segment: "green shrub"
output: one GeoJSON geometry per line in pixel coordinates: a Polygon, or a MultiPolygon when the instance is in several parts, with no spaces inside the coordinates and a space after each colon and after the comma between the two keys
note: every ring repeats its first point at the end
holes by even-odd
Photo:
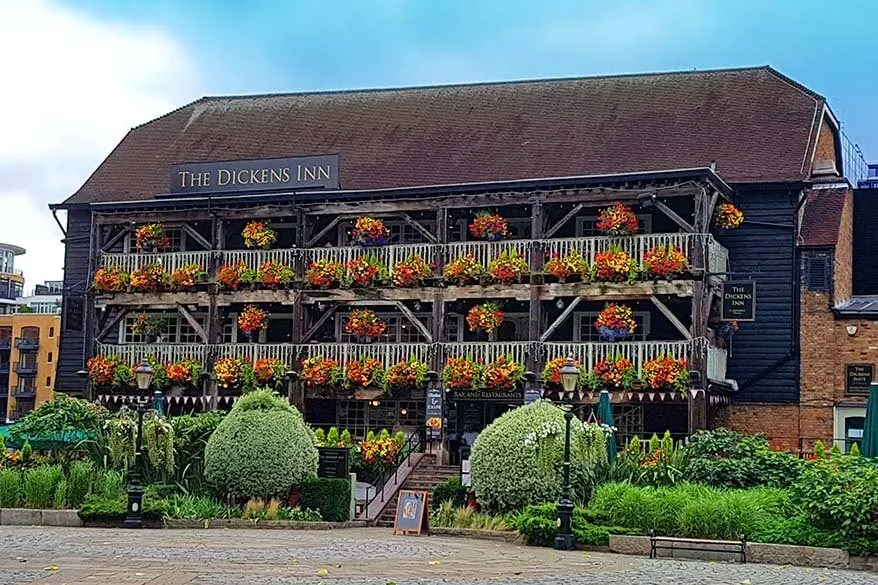
{"type": "Polygon", "coordinates": [[[878,466],[870,458],[841,456],[829,459],[816,460],[810,463],[798,482],[794,486],[792,491],[794,502],[801,507],[807,520],[816,527],[828,530],[838,530],[849,538],[878,538],[878,466]]]}
{"type": "Polygon", "coordinates": [[[177,495],[168,499],[167,516],[171,518],[179,519],[200,520],[238,518],[241,512],[238,507],[225,505],[209,497],[199,497],[188,495],[177,495]]]}
{"type": "Polygon", "coordinates": [[[317,511],[323,520],[330,522],[344,522],[350,519],[351,482],[345,479],[323,478],[312,478],[301,482],[301,490],[299,503],[301,507],[317,511]]]}
{"type": "Polygon", "coordinates": [[[122,473],[114,470],[101,470],[96,473],[92,492],[105,497],[110,498],[116,497],[123,494],[125,490],[125,480],[122,473]]]}
{"type": "MultiPolygon", "coordinates": [[[[527,544],[538,546],[553,546],[558,527],[557,505],[552,503],[535,506],[529,506],[513,518],[512,524],[524,539],[527,544]]],[[[573,514],[572,525],[575,540],[578,544],[600,546],[609,544],[609,534],[633,534],[637,532],[621,527],[596,524],[594,516],[586,509],[582,507],[576,507],[573,514]]]]}
{"type": "Polygon", "coordinates": [[[71,463],[69,471],[67,498],[67,502],[71,507],[76,508],[80,506],[91,489],[92,479],[95,473],[94,466],[91,461],[78,460],[71,463]]]}
{"type": "MultiPolygon", "coordinates": [[[[485,428],[476,440],[471,453],[471,462],[473,489],[481,505],[489,512],[507,512],[520,509],[528,505],[557,500],[560,495],[562,484],[562,468],[565,426],[564,411],[547,401],[537,401],[505,413],[485,428]]],[[[576,489],[575,498],[581,502],[587,499],[594,484],[596,464],[606,460],[604,433],[595,425],[585,425],[575,418],[571,425],[571,480],[576,489]]]]}
{"type": "Polygon", "coordinates": [[[277,517],[279,520],[283,520],[299,522],[319,522],[324,520],[319,512],[305,508],[301,508],[297,507],[293,508],[285,507],[281,507],[277,517]]]}
{"type": "Polygon", "coordinates": [[[56,485],[53,500],[52,507],[56,509],[60,509],[64,508],[67,502],[68,481],[63,477],[56,485]]]}
{"type": "Polygon", "coordinates": [[[439,484],[434,488],[431,501],[432,505],[437,506],[445,502],[451,502],[454,507],[458,507],[466,505],[467,497],[467,488],[463,486],[459,477],[453,477],[439,484]]]}
{"type": "Polygon", "coordinates": [[[227,414],[223,411],[212,411],[194,415],[176,416],[169,419],[174,429],[175,469],[175,481],[191,492],[201,492],[204,473],[204,454],[207,443],[210,437],[227,414]]]}
{"type": "Polygon", "coordinates": [[[309,478],[316,476],[318,457],[313,434],[304,421],[300,412],[283,399],[263,390],[248,393],[238,401],[210,438],[205,451],[205,478],[220,494],[238,500],[257,498],[286,497],[292,487],[309,478]]]}
{"type": "Polygon", "coordinates": [[[449,499],[431,509],[431,525],[438,527],[458,528],[478,530],[505,531],[513,530],[511,518],[503,515],[495,516],[478,512],[466,506],[455,506],[449,499]]]}
{"type": "Polygon", "coordinates": [[[15,469],[4,469],[0,471],[0,508],[7,507],[5,508],[17,507],[21,504],[22,494],[22,473],[15,469]]]}
{"type": "MultiPolygon", "coordinates": [[[[127,510],[127,499],[125,495],[121,494],[109,497],[98,494],[89,494],[78,511],[78,515],[84,522],[91,523],[121,524],[125,518],[127,510]]],[[[150,498],[145,496],[143,500],[142,519],[149,521],[161,520],[168,512],[169,505],[166,500],[150,498]]]]}
{"type": "Polygon", "coordinates": [[[64,478],[63,472],[60,466],[55,465],[33,468],[26,471],[24,479],[24,489],[25,505],[30,508],[51,508],[54,499],[56,487],[64,478]]]}
{"type": "Polygon", "coordinates": [[[688,481],[703,483],[714,487],[735,488],[744,488],[765,485],[775,487],[788,487],[798,479],[803,469],[803,462],[791,454],[769,450],[766,440],[760,436],[748,436],[723,429],[710,431],[699,431],[692,436],[685,450],[688,459],[684,475],[688,481]]]}

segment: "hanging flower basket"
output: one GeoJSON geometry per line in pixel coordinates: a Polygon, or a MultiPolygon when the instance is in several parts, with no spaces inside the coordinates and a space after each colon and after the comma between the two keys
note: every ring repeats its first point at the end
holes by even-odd
{"type": "Polygon", "coordinates": [[[602,340],[611,341],[617,341],[626,339],[634,333],[636,326],[632,309],[626,305],[608,304],[601,312],[595,322],[595,327],[598,331],[602,340]]]}
{"type": "Polygon", "coordinates": [[[661,356],[648,361],[643,364],[643,375],[648,387],[654,390],[661,390],[678,391],[685,395],[688,391],[689,385],[689,373],[686,359],[661,356]]]}
{"type": "Polygon", "coordinates": [[[397,287],[401,287],[405,288],[422,286],[425,280],[432,275],[433,268],[419,255],[410,255],[405,260],[394,264],[392,272],[392,284],[397,287]]]}
{"type": "Polygon", "coordinates": [[[344,325],[344,332],[362,338],[375,338],[379,337],[385,333],[387,329],[387,324],[384,320],[380,319],[374,311],[366,309],[352,311],[344,325]]]}
{"type": "Polygon", "coordinates": [[[268,222],[262,221],[251,221],[245,227],[242,232],[245,246],[248,248],[268,249],[277,241],[277,234],[270,226],[268,222]]]}
{"type": "Polygon", "coordinates": [[[171,277],[160,264],[156,262],[144,265],[138,268],[131,274],[130,283],[132,290],[139,292],[155,292],[167,290],[171,283],[171,277]]]}
{"type": "Polygon", "coordinates": [[[624,236],[637,234],[639,230],[639,222],[631,207],[618,202],[614,202],[613,206],[600,210],[598,220],[596,227],[601,233],[611,236],[624,236]]]}
{"type": "Polygon", "coordinates": [[[479,211],[468,228],[473,237],[496,241],[502,240],[508,233],[508,221],[500,215],[486,211],[479,211]]]}
{"type": "Polygon", "coordinates": [[[744,221],[744,215],[736,206],[730,203],[724,203],[717,206],[714,218],[714,222],[715,226],[721,229],[729,230],[736,229],[741,226],[744,221]]]}
{"type": "Polygon", "coordinates": [[[443,274],[444,279],[448,282],[463,286],[464,285],[478,284],[481,278],[487,274],[485,267],[478,262],[473,254],[469,253],[464,256],[454,259],[446,265],[443,274]]]}
{"type": "Polygon", "coordinates": [[[351,233],[352,241],[354,244],[362,246],[380,246],[384,245],[388,242],[390,235],[390,231],[384,224],[382,220],[366,216],[357,219],[355,226],[351,233]]]}
{"type": "Polygon", "coordinates": [[[482,380],[485,389],[495,391],[511,391],[519,388],[524,379],[525,371],[524,365],[506,356],[500,356],[495,362],[485,365],[482,371],[482,380]]]}
{"type": "Polygon", "coordinates": [[[386,266],[379,262],[377,256],[373,255],[368,255],[356,258],[348,262],[346,266],[346,272],[343,283],[346,288],[357,287],[361,287],[365,288],[381,286],[387,284],[390,280],[389,272],[386,266]]]}
{"type": "Polygon", "coordinates": [[[577,277],[582,278],[584,281],[588,279],[589,269],[587,260],[576,250],[571,250],[563,257],[557,253],[552,254],[544,267],[545,273],[550,275],[562,283],[577,277]]]}
{"type": "MultiPolygon", "coordinates": [[[[558,357],[550,360],[546,363],[542,372],[542,378],[545,385],[556,389],[562,388],[561,374],[560,369],[565,366],[567,362],[568,357],[558,357]]],[[[577,380],[576,388],[581,389],[585,385],[587,377],[587,373],[579,360],[573,360],[575,366],[579,371],[579,376],[577,380]]]]}
{"type": "Polygon", "coordinates": [[[130,274],[115,267],[99,268],[94,275],[93,287],[96,292],[109,293],[123,292],[127,289],[130,283],[130,274]]]}
{"type": "Polygon", "coordinates": [[[644,255],[644,267],[649,277],[654,278],[672,279],[682,274],[688,270],[689,266],[689,262],[682,250],[677,246],[670,244],[665,244],[650,249],[644,255]]]}
{"type": "Polygon", "coordinates": [[[442,373],[442,377],[443,381],[448,388],[455,389],[472,389],[481,386],[481,366],[469,357],[465,358],[449,358],[442,373]]]}
{"type": "Polygon", "coordinates": [[[140,251],[155,252],[166,249],[170,247],[170,241],[166,234],[165,227],[159,223],[149,223],[138,228],[135,234],[137,247],[140,251]]]}
{"type": "Polygon", "coordinates": [[[488,269],[491,276],[497,283],[508,284],[520,282],[529,272],[529,268],[526,260],[514,249],[509,249],[502,252],[500,256],[491,261],[488,269]]]}
{"type": "Polygon", "coordinates": [[[341,263],[325,259],[320,259],[311,263],[305,274],[308,284],[312,287],[320,289],[328,289],[340,285],[344,277],[344,267],[341,263]]]}
{"type": "Polygon", "coordinates": [[[615,357],[602,360],[596,364],[588,380],[589,386],[594,390],[606,389],[617,390],[629,390],[633,385],[639,381],[636,371],[632,363],[629,359],[617,355],[615,357]]]}
{"type": "Polygon", "coordinates": [[[343,382],[343,374],[338,362],[321,356],[316,356],[304,360],[302,364],[302,377],[308,387],[339,387],[343,382]]]}
{"type": "Polygon", "coordinates": [[[470,332],[481,331],[490,334],[497,330],[504,320],[504,316],[497,303],[489,302],[474,306],[469,310],[466,319],[470,332]]]}
{"type": "Polygon", "coordinates": [[[237,322],[239,330],[243,332],[252,340],[255,333],[267,327],[267,316],[266,312],[252,304],[248,304],[238,316],[237,322]]]}
{"type": "Polygon", "coordinates": [[[422,389],[426,384],[429,365],[411,356],[408,360],[401,361],[393,365],[387,369],[385,377],[385,389],[389,391],[408,389],[422,389]]]}
{"type": "Polygon", "coordinates": [[[596,254],[593,270],[595,280],[603,282],[614,282],[618,283],[627,282],[631,284],[637,281],[640,272],[638,263],[626,252],[620,246],[613,246],[606,251],[596,254]]]}
{"type": "Polygon", "coordinates": [[[727,341],[731,340],[735,333],[737,333],[739,329],[739,323],[735,320],[723,322],[717,327],[717,334],[722,338],[727,341]]]}
{"type": "Polygon", "coordinates": [[[348,388],[358,388],[383,387],[383,369],[379,360],[371,357],[364,357],[354,361],[349,361],[345,366],[345,386],[348,388]]]}
{"type": "Polygon", "coordinates": [[[142,336],[146,342],[154,342],[166,325],[166,321],[158,316],[148,314],[144,312],[140,312],[130,326],[131,332],[135,335],[142,336]]]}

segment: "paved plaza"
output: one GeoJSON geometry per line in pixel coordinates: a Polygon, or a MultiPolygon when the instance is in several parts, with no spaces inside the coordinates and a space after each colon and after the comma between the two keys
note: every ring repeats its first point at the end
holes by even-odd
{"type": "Polygon", "coordinates": [[[146,530],[142,531],[4,526],[0,528],[0,584],[103,584],[196,585],[262,585],[356,583],[372,584],[497,583],[636,585],[743,585],[878,584],[878,574],[790,567],[649,559],[597,553],[559,553],[552,550],[495,542],[439,537],[394,537],[389,530],[369,529],[326,531],[248,530],[146,530]]]}

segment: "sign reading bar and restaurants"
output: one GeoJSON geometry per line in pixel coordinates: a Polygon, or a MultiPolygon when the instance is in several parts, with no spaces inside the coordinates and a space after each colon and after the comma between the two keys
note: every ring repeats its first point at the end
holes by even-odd
{"type": "Polygon", "coordinates": [[[524,393],[520,390],[507,391],[503,390],[496,391],[494,390],[476,390],[454,389],[450,394],[450,399],[456,401],[489,401],[521,404],[524,400],[524,393]]]}
{"type": "Polygon", "coordinates": [[[728,281],[723,283],[722,290],[721,321],[756,321],[756,281],[728,281]]]}
{"type": "Polygon", "coordinates": [[[846,364],[845,369],[845,387],[846,393],[853,394],[868,394],[870,386],[874,378],[874,364],[846,364]]]}
{"type": "Polygon", "coordinates": [[[318,447],[318,477],[325,478],[348,479],[350,471],[349,458],[349,450],[346,448],[328,447],[318,447]]]}
{"type": "Polygon", "coordinates": [[[171,193],[180,194],[263,191],[310,188],[339,189],[339,154],[328,155],[220,162],[172,164],[171,179],[171,193]]]}

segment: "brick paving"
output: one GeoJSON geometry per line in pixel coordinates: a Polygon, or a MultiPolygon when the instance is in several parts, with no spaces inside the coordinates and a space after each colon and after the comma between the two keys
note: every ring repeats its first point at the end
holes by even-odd
{"type": "Polygon", "coordinates": [[[647,559],[608,554],[576,552],[565,553],[498,542],[436,537],[394,537],[386,529],[359,529],[327,531],[251,530],[146,530],[142,531],[4,526],[0,530],[0,585],[24,584],[69,585],[147,584],[152,585],[280,585],[354,583],[381,585],[480,583],[558,585],[600,584],[605,585],[847,585],[878,584],[878,574],[806,568],[647,559]]]}

